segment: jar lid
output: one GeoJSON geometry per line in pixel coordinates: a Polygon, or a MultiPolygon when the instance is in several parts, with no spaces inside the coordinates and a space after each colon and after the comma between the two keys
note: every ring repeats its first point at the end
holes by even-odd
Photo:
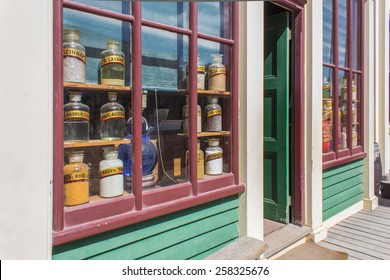
{"type": "Polygon", "coordinates": [[[219,145],[220,140],[217,138],[209,138],[208,141],[208,145],[214,147],[218,147],[219,145]]]}
{"type": "Polygon", "coordinates": [[[119,45],[119,42],[115,40],[108,40],[107,43],[107,48],[111,48],[118,49],[119,45]]]}
{"type": "Polygon", "coordinates": [[[84,155],[84,151],[80,150],[73,150],[68,152],[67,153],[67,154],[69,162],[82,162],[83,160],[84,155]]]}
{"type": "Polygon", "coordinates": [[[80,38],[80,31],[76,29],[68,28],[70,29],[64,29],[63,32],[63,41],[68,42],[75,41],[79,42],[80,38]]]}
{"type": "Polygon", "coordinates": [[[81,100],[82,93],[78,92],[70,92],[69,95],[69,97],[71,101],[75,101],[80,102],[81,100]]]}
{"type": "Polygon", "coordinates": [[[116,148],[114,147],[106,147],[104,148],[103,149],[103,157],[106,158],[107,156],[114,155],[112,156],[118,155],[118,152],[116,148]]]}
{"type": "Polygon", "coordinates": [[[108,99],[111,101],[116,101],[117,99],[117,92],[108,92],[108,99]]]}

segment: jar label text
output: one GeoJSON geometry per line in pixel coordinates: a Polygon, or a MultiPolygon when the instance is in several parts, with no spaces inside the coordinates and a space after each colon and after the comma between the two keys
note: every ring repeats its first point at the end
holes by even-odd
{"type": "Polygon", "coordinates": [[[224,68],[211,68],[213,69],[209,69],[210,78],[211,77],[212,77],[216,75],[223,74],[225,75],[226,73],[226,69],[224,68]]]}
{"type": "Polygon", "coordinates": [[[63,51],[63,57],[74,57],[80,60],[85,63],[86,63],[86,57],[85,52],[77,49],[71,48],[64,48],[63,51]]]}
{"type": "Polygon", "coordinates": [[[212,116],[220,115],[222,114],[222,110],[220,109],[215,109],[213,110],[209,110],[211,111],[207,112],[207,118],[214,117],[212,116]]]}
{"type": "Polygon", "coordinates": [[[84,120],[89,121],[89,113],[85,111],[79,110],[72,110],[64,112],[64,121],[79,119],[83,119],[84,120]]]}
{"type": "Polygon", "coordinates": [[[109,64],[118,64],[124,66],[125,66],[125,60],[122,56],[112,55],[110,56],[109,56],[102,58],[101,63],[101,67],[103,67],[109,64]]]}
{"type": "Polygon", "coordinates": [[[122,175],[123,173],[123,167],[121,166],[116,166],[118,167],[113,167],[105,169],[100,171],[100,179],[106,178],[110,176],[118,175],[122,175]]]}
{"type": "Polygon", "coordinates": [[[76,173],[64,174],[64,183],[66,184],[79,182],[83,182],[88,181],[88,173],[84,172],[74,172],[76,173]]]}
{"type": "Polygon", "coordinates": [[[213,160],[222,158],[223,157],[223,153],[222,152],[219,152],[215,153],[206,155],[206,162],[213,160]]]}
{"type": "Polygon", "coordinates": [[[104,122],[113,119],[123,119],[125,118],[124,113],[123,111],[112,111],[108,112],[101,114],[101,122],[104,122]]]}

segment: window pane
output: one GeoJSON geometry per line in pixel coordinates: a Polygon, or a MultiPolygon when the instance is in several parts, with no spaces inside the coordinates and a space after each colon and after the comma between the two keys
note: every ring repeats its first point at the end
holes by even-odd
{"type": "Polygon", "coordinates": [[[352,65],[353,69],[361,70],[361,58],[360,54],[361,50],[360,49],[362,44],[361,43],[361,28],[362,30],[361,23],[361,0],[353,0],[352,3],[352,24],[353,32],[352,36],[353,44],[353,53],[352,58],[353,60],[352,65]]]}
{"type": "Polygon", "coordinates": [[[198,32],[219,37],[226,38],[231,38],[231,27],[229,19],[231,14],[231,4],[226,2],[198,2],[198,32]]]}
{"type": "Polygon", "coordinates": [[[333,62],[333,27],[332,29],[333,23],[333,0],[323,0],[323,62],[326,63],[332,64],[333,62]]]}
{"type": "Polygon", "coordinates": [[[348,51],[347,24],[347,0],[339,0],[338,3],[339,3],[338,7],[339,11],[338,18],[339,23],[338,26],[338,41],[339,49],[338,47],[339,55],[339,66],[342,66],[347,67],[348,65],[348,51]]]}
{"type": "Polygon", "coordinates": [[[323,74],[324,75],[323,82],[323,91],[322,95],[323,101],[323,123],[322,121],[323,129],[323,153],[327,153],[334,150],[333,147],[332,135],[332,131],[334,126],[333,111],[333,70],[327,67],[323,67],[323,74]]]}
{"type": "Polygon", "coordinates": [[[340,150],[348,148],[348,128],[347,130],[348,124],[348,105],[347,100],[349,88],[348,85],[348,73],[344,71],[339,71],[339,109],[338,107],[339,115],[339,122],[340,124],[338,130],[339,128],[340,139],[338,139],[338,143],[339,147],[340,150]]]}
{"type": "Polygon", "coordinates": [[[129,1],[113,1],[105,0],[107,1],[102,0],[96,1],[98,0],[74,0],[72,1],[77,2],[91,6],[120,13],[129,15],[130,14],[131,4],[129,1]]]}
{"type": "Polygon", "coordinates": [[[361,126],[360,122],[361,116],[360,106],[361,98],[361,75],[359,74],[353,74],[352,95],[352,147],[357,147],[355,146],[361,145],[361,141],[360,137],[361,135],[360,130],[361,126]]]}
{"type": "Polygon", "coordinates": [[[187,29],[189,28],[188,13],[189,7],[188,3],[184,2],[142,2],[142,18],[145,19],[168,25],[187,29]]]}

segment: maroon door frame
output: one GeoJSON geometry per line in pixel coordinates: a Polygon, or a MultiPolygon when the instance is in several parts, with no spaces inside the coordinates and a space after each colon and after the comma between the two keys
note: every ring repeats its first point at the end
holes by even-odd
{"type": "Polygon", "coordinates": [[[304,162],[304,112],[305,112],[304,101],[305,94],[304,87],[304,59],[305,55],[304,42],[305,34],[304,29],[305,25],[304,18],[304,7],[308,0],[276,0],[271,2],[291,11],[292,15],[292,74],[292,85],[291,89],[293,93],[292,96],[292,144],[293,149],[291,154],[292,160],[291,170],[292,180],[292,191],[291,195],[292,201],[292,223],[301,226],[305,224],[305,201],[304,162]]]}

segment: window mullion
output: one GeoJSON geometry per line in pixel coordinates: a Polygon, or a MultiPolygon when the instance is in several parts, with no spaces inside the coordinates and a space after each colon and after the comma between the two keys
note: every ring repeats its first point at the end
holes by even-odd
{"type": "Polygon", "coordinates": [[[339,134],[340,122],[338,111],[339,109],[339,60],[338,41],[339,43],[338,36],[339,32],[338,27],[338,10],[339,12],[338,5],[338,0],[333,0],[333,28],[332,30],[334,39],[333,42],[333,59],[335,66],[335,70],[333,74],[334,76],[334,87],[335,91],[333,103],[333,116],[334,120],[333,135],[333,148],[337,158],[339,157],[338,152],[339,152],[338,145],[338,140],[340,136],[339,134]]]}
{"type": "Polygon", "coordinates": [[[347,144],[349,151],[350,149],[350,154],[352,154],[352,81],[353,77],[352,68],[352,60],[353,48],[352,35],[353,31],[352,24],[352,0],[349,0],[347,4],[347,31],[348,53],[348,77],[347,100],[347,121],[348,119],[347,128],[347,136],[348,134],[347,140],[348,138],[347,144]]]}

